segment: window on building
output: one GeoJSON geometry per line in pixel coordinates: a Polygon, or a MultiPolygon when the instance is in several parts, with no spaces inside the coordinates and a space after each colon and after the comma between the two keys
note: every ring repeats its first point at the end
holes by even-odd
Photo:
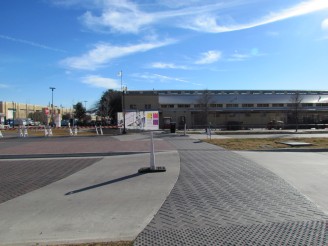
{"type": "Polygon", "coordinates": [[[137,109],[137,106],[134,104],[130,104],[130,109],[137,109]]]}
{"type": "Polygon", "coordinates": [[[269,107],[269,104],[257,104],[257,107],[269,107]]]}
{"type": "Polygon", "coordinates": [[[162,103],[161,108],[174,108],[174,104],[163,104],[162,103]]]}
{"type": "Polygon", "coordinates": [[[201,108],[205,107],[205,104],[196,104],[195,103],[194,108],[201,108]]]}
{"type": "Polygon", "coordinates": [[[226,107],[229,108],[234,108],[238,107],[238,104],[227,104],[226,107]]]}
{"type": "Polygon", "coordinates": [[[302,103],[302,107],[313,107],[313,103],[302,103]]]}
{"type": "Polygon", "coordinates": [[[223,106],[223,104],[210,104],[210,107],[215,108],[222,108],[223,106]]]}
{"type": "Polygon", "coordinates": [[[245,108],[250,108],[254,107],[254,104],[242,104],[242,107],[245,108]]]}
{"type": "Polygon", "coordinates": [[[145,104],[145,109],[151,109],[151,104],[145,104]]]}
{"type": "Polygon", "coordinates": [[[276,103],[271,105],[273,106],[271,107],[284,107],[284,104],[276,103]]]}
{"type": "Polygon", "coordinates": [[[328,107],[328,103],[317,103],[316,106],[319,107],[328,107]]]}
{"type": "Polygon", "coordinates": [[[191,106],[188,104],[178,104],[178,108],[188,108],[191,106]]]}

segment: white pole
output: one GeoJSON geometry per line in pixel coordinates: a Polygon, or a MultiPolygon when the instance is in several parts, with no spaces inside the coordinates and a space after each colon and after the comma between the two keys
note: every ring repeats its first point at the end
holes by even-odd
{"type": "Polygon", "coordinates": [[[184,124],[184,135],[186,135],[186,124],[184,124]]]}
{"type": "Polygon", "coordinates": [[[95,125],[96,134],[99,135],[97,125],[95,125]]]}
{"type": "Polygon", "coordinates": [[[153,132],[151,132],[151,136],[150,149],[150,168],[151,170],[155,170],[156,169],[155,164],[155,156],[154,149],[153,136],[153,132]]]}

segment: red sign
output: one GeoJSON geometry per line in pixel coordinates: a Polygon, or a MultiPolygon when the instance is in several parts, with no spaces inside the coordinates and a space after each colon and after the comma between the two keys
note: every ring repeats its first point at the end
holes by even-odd
{"type": "Polygon", "coordinates": [[[48,115],[49,113],[49,109],[47,107],[45,110],[45,114],[48,115]]]}

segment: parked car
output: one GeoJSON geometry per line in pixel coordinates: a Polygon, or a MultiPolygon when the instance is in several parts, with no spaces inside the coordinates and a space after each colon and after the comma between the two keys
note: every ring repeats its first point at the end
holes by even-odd
{"type": "Polygon", "coordinates": [[[278,129],[283,129],[284,127],[284,123],[283,121],[279,121],[273,120],[269,122],[268,121],[267,128],[268,130],[275,129],[280,130],[278,129]]]}
{"type": "Polygon", "coordinates": [[[26,120],[24,119],[23,119],[17,118],[19,119],[15,119],[13,123],[15,127],[16,126],[26,126],[27,124],[26,120]]]}
{"type": "Polygon", "coordinates": [[[68,126],[70,122],[69,120],[62,120],[61,122],[61,126],[68,126]]]}
{"type": "Polygon", "coordinates": [[[26,119],[26,125],[29,126],[34,126],[35,124],[33,120],[31,119],[26,119]]]}

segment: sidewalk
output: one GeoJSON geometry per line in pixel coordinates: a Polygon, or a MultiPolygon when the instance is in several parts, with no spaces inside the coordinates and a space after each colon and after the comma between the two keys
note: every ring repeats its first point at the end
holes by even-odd
{"type": "Polygon", "coordinates": [[[179,178],[172,191],[161,208],[147,227],[137,238],[134,245],[138,246],[159,245],[259,245],[318,245],[323,246],[328,244],[328,215],[287,182],[274,173],[250,160],[236,153],[202,142],[185,137],[167,139],[174,144],[179,152],[181,160],[181,168],[179,178]]]}
{"type": "MultiPolygon", "coordinates": [[[[131,134],[113,137],[40,139],[5,142],[0,140],[0,157],[2,153],[9,155],[26,154],[30,152],[37,157],[45,153],[88,153],[89,157],[77,158],[54,158],[7,160],[0,160],[0,167],[8,167],[6,176],[10,177],[18,185],[22,175],[30,175],[44,186],[39,186],[33,183],[19,187],[6,183],[0,177],[0,186],[6,189],[3,196],[16,188],[15,192],[24,194],[14,198],[9,198],[0,204],[0,245],[35,243],[46,244],[64,242],[86,242],[128,240],[135,240],[134,245],[139,246],[160,245],[321,245],[328,245],[328,217],[323,207],[317,207],[315,199],[308,199],[304,190],[291,180],[296,159],[272,153],[269,161],[266,153],[233,152],[189,137],[176,134],[157,134],[154,137],[157,165],[167,167],[167,173],[137,174],[138,169],[149,165],[149,135],[131,134]],[[116,156],[97,158],[99,150],[116,156]],[[24,193],[26,187],[36,187],[33,191],[29,190],[24,193]],[[120,155],[127,152],[135,154],[129,155],[120,155]]],[[[313,179],[318,178],[323,163],[316,164],[317,171],[309,172],[312,166],[305,163],[297,175],[307,175],[313,179]]],[[[325,196],[320,189],[316,194],[320,196],[325,196]]],[[[318,182],[325,182],[320,175],[318,182]]],[[[310,153],[306,153],[307,158],[311,159],[310,153]]],[[[297,155],[300,153],[290,153],[287,155],[297,155]]],[[[323,156],[322,163],[327,159],[323,156]]],[[[305,182],[305,187],[310,184],[305,182]]]]}
{"type": "MultiPolygon", "coordinates": [[[[180,165],[179,155],[170,145],[161,140],[154,140],[156,148],[163,147],[160,152],[156,152],[156,165],[166,167],[167,171],[163,173],[138,174],[138,168],[149,166],[149,153],[144,153],[149,145],[149,136],[139,135],[139,137],[133,136],[128,136],[121,140],[109,138],[85,139],[67,139],[70,144],[75,143],[79,148],[73,147],[73,151],[84,152],[97,152],[102,147],[104,151],[116,151],[118,155],[104,158],[91,157],[85,158],[54,158],[7,160],[0,160],[0,166],[3,176],[0,180],[2,202],[0,201],[0,245],[34,245],[38,243],[42,245],[79,242],[104,242],[124,240],[133,240],[150,221],[161,206],[173,187],[178,177],[180,165]],[[120,155],[119,151],[135,151],[134,155],[120,155]],[[96,144],[96,140],[100,140],[97,146],[85,144],[80,141],[96,144]],[[17,193],[17,197],[10,197],[11,193],[17,193]]],[[[65,139],[57,140],[51,140],[45,143],[37,139],[33,141],[21,142],[11,142],[6,146],[0,145],[0,153],[13,154],[25,154],[36,146],[41,147],[32,153],[41,155],[41,149],[47,153],[54,153],[60,149],[54,146],[59,142],[66,147],[65,139]]]]}

